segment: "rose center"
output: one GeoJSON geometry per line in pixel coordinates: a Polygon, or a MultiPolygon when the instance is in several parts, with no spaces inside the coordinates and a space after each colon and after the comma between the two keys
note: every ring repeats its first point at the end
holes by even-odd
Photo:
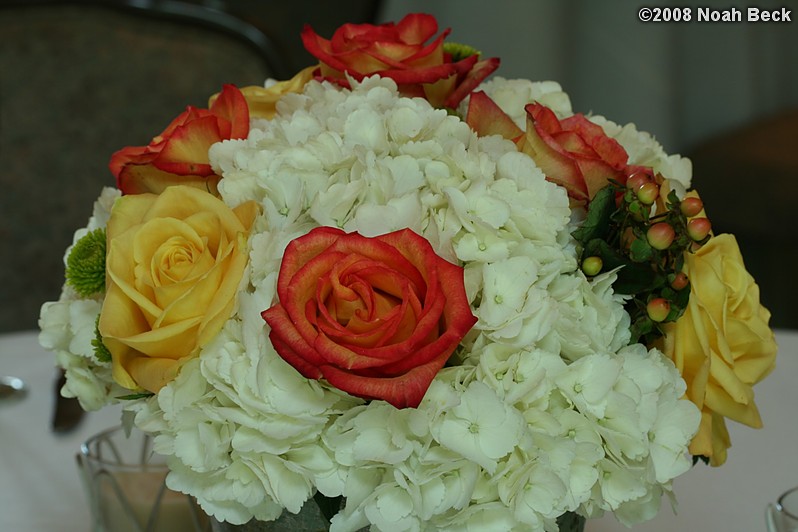
{"type": "Polygon", "coordinates": [[[178,237],[172,237],[162,244],[153,256],[151,264],[151,275],[155,286],[164,286],[195,278],[203,273],[213,265],[213,259],[204,249],[197,246],[194,242],[178,237]]]}
{"type": "Polygon", "coordinates": [[[402,341],[413,334],[421,309],[421,302],[407,278],[400,273],[384,265],[365,260],[353,263],[337,265],[319,281],[315,307],[321,311],[317,324],[329,335],[343,339],[348,343],[364,346],[373,346],[391,344],[402,341]]]}
{"type": "Polygon", "coordinates": [[[335,319],[339,324],[353,332],[361,332],[389,318],[394,313],[394,309],[401,304],[401,300],[393,295],[370,284],[368,280],[356,275],[347,275],[336,284],[324,304],[331,318],[335,319]]]}

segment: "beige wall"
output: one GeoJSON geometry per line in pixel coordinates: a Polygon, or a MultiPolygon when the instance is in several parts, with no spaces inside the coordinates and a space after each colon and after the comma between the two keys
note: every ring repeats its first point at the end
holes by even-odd
{"type": "Polygon", "coordinates": [[[498,56],[503,60],[497,76],[558,80],[571,96],[576,111],[601,113],[619,122],[635,121],[639,127],[655,134],[669,151],[684,152],[725,130],[788,107],[798,107],[798,20],[786,24],[764,23],[640,23],[636,13],[641,6],[691,5],[694,19],[699,6],[727,9],[735,5],[744,13],[748,5],[774,9],[783,6],[793,10],[793,20],[798,18],[798,0],[761,0],[752,3],[717,0],[693,2],[606,0],[490,0],[387,0],[382,11],[382,20],[398,20],[407,12],[422,11],[436,15],[442,27],[452,27],[451,40],[470,43],[489,56],[498,56]]]}

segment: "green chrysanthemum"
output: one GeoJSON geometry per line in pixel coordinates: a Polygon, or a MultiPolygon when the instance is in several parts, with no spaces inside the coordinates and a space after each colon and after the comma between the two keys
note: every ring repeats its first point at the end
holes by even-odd
{"type": "Polygon", "coordinates": [[[480,51],[469,45],[450,42],[446,42],[444,45],[444,52],[451,55],[452,59],[452,62],[457,62],[473,55],[481,55],[480,51]]]}
{"type": "Polygon", "coordinates": [[[67,283],[82,297],[88,297],[101,292],[105,290],[105,283],[106,235],[105,230],[101,228],[87,234],[74,245],[67,259],[66,276],[67,283]]]}

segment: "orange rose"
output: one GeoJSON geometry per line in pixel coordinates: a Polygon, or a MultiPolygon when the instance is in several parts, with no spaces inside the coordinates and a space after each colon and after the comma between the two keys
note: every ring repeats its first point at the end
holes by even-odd
{"type": "Polygon", "coordinates": [[[526,132],[522,131],[504,111],[483,92],[479,91],[471,94],[466,122],[481,136],[498,134],[516,143],[520,151],[530,156],[550,181],[563,186],[575,204],[586,204],[613,179],[623,185],[631,174],[642,172],[654,178],[651,168],[629,165],[627,153],[617,141],[607,136],[603,129],[580,114],[576,114],[560,121],[548,107],[535,103],[526,106],[527,116],[526,132]]]}
{"type": "Polygon", "coordinates": [[[246,138],[249,133],[249,114],[246,100],[238,89],[231,85],[225,85],[219,98],[213,102],[208,110],[190,106],[170,123],[168,127],[147,146],[127,147],[114,153],[109,164],[110,169],[117,181],[117,187],[125,194],[135,194],[147,192],[159,193],[169,186],[178,184],[194,186],[215,194],[220,177],[214,174],[207,154],[211,145],[222,140],[246,138]]]}
{"type": "Polygon", "coordinates": [[[724,417],[756,428],[761,427],[762,423],[754,401],[753,386],[774,369],[777,347],[772,330],[767,326],[771,314],[760,304],[758,287],[744,266],[741,254],[734,236],[722,234],[712,238],[697,251],[686,255],[684,270],[691,282],[691,295],[685,312],[676,322],[664,325],[663,352],[672,359],[687,383],[687,395],[702,411],[701,426],[690,447],[691,454],[709,457],[712,465],[724,464],[730,442],[724,417]]]}
{"type": "Polygon", "coordinates": [[[570,197],[578,202],[584,203],[593,198],[598,191],[614,180],[624,184],[632,170],[628,167],[628,155],[622,146],[615,140],[607,136],[603,129],[578,113],[560,121],[549,108],[539,104],[529,104],[526,108],[528,116],[526,134],[521,144],[521,151],[530,155],[549,180],[561,185],[566,188],[570,197]]]}
{"type": "Polygon", "coordinates": [[[239,285],[248,260],[247,237],[257,212],[256,202],[248,202],[231,209],[215,196],[192,187],[174,185],[159,195],[143,194],[124,196],[115,202],[107,227],[108,252],[106,262],[107,290],[99,321],[99,331],[112,357],[114,379],[123,387],[155,392],[175,377],[180,366],[218,333],[234,308],[239,285]]]}
{"type": "Polygon", "coordinates": [[[476,321],[470,310],[463,283],[463,269],[437,256],[428,241],[410,230],[403,230],[372,238],[322,226],[291,242],[285,252],[278,279],[278,303],[261,314],[271,328],[270,338],[277,352],[306,378],[325,379],[332,385],[353,395],[370,399],[382,399],[399,408],[417,406],[437,373],[476,321]]]}
{"type": "Polygon", "coordinates": [[[317,35],[310,26],[305,26],[301,36],[305,47],[312,55],[321,61],[320,73],[324,78],[336,80],[344,86],[348,86],[344,72],[359,81],[367,76],[375,74],[393,79],[405,95],[424,97],[434,106],[453,108],[499,65],[499,60],[495,58],[479,61],[478,55],[471,55],[455,62],[450,55],[444,52],[443,41],[450,31],[446,30],[430,43],[426,44],[438,31],[438,24],[433,16],[425,14],[409,14],[397,24],[391,23],[379,25],[363,24],[345,24],[335,32],[331,40],[326,40],[317,35]]]}

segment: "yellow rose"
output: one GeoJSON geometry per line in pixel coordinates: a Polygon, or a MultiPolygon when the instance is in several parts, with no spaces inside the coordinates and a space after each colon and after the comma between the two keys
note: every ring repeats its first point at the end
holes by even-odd
{"type": "Polygon", "coordinates": [[[672,359],[687,383],[687,396],[702,410],[700,429],[690,445],[691,454],[709,457],[712,465],[722,465],[726,459],[726,449],[731,446],[724,417],[757,428],[762,426],[752,387],[774,369],[777,347],[772,330],[767,326],[771,313],[760,304],[758,287],[746,269],[735,238],[727,233],[712,238],[696,252],[686,254],[685,271],[691,282],[691,292],[688,307],[681,318],[665,327],[663,352],[672,359]]]}
{"type": "MultiPolygon", "coordinates": [[[[301,93],[304,87],[312,78],[312,73],[319,65],[315,65],[307,68],[300,71],[290,80],[278,82],[267,88],[260,86],[249,86],[241,88],[240,90],[247,102],[249,108],[250,116],[259,118],[272,119],[276,112],[276,104],[283,95],[290,93],[301,93]]],[[[211,105],[219,95],[217,94],[211,97],[209,105],[211,105]]]]}
{"type": "Polygon", "coordinates": [[[150,194],[126,195],[116,201],[107,225],[106,295],[100,316],[99,331],[112,356],[114,378],[122,387],[156,392],[176,376],[180,366],[218,333],[233,311],[240,282],[248,260],[247,238],[257,212],[257,204],[248,201],[232,210],[214,195],[186,185],[166,188],[160,195],[150,194]]]}

